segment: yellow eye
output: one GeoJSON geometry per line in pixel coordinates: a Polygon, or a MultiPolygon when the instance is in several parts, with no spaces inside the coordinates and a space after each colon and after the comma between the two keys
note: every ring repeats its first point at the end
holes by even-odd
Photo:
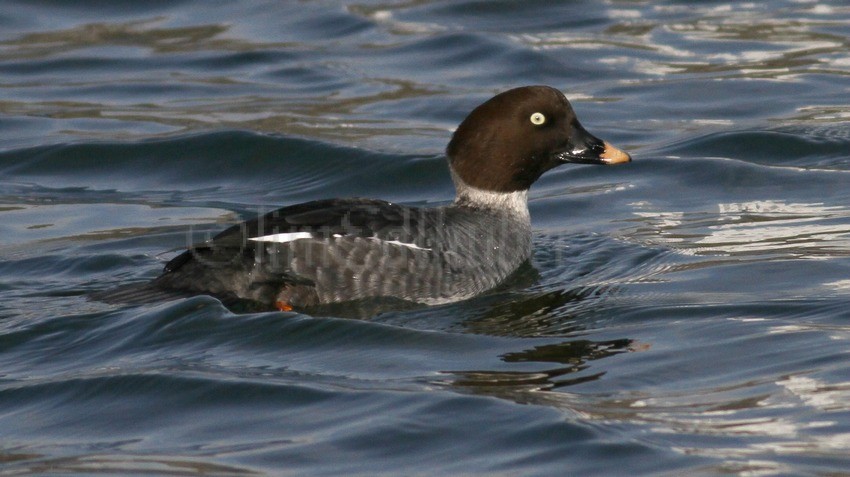
{"type": "Polygon", "coordinates": [[[538,126],[544,124],[546,121],[546,116],[539,112],[534,112],[530,117],[530,119],[531,123],[538,126]]]}

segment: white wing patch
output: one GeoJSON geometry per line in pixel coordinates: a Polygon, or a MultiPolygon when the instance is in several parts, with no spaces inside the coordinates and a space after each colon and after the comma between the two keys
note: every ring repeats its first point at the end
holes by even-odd
{"type": "Polygon", "coordinates": [[[420,250],[424,250],[428,251],[433,250],[430,248],[424,248],[417,245],[413,243],[409,243],[401,242],[396,240],[386,241],[378,239],[373,237],[372,239],[383,243],[401,246],[413,249],[420,250]]]}
{"type": "MultiPolygon", "coordinates": [[[[257,242],[288,243],[300,239],[314,238],[312,232],[301,232],[291,232],[274,234],[257,237],[249,238],[249,240],[257,242]]],[[[371,240],[385,244],[406,247],[412,249],[429,251],[433,249],[421,247],[413,243],[408,243],[395,240],[382,240],[376,237],[369,237],[371,240]]],[[[337,234],[333,234],[333,238],[340,238],[344,235],[337,234]]]]}
{"type": "Polygon", "coordinates": [[[290,232],[288,233],[281,233],[251,238],[248,240],[260,242],[266,242],[285,243],[300,239],[311,238],[314,236],[309,232],[290,232]]]}

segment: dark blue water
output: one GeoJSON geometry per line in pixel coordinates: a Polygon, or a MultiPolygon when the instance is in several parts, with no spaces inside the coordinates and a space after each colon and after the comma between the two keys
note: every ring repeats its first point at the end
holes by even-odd
{"type": "Polygon", "coordinates": [[[358,2],[70,1],[6,1],[0,9],[0,475],[135,474],[190,475],[844,475],[850,468],[850,9],[841,1],[684,2],[366,1],[358,2]],[[235,314],[206,296],[142,306],[109,305],[85,299],[89,292],[150,279],[182,247],[256,213],[300,201],[337,196],[369,196],[418,205],[447,203],[453,194],[442,151],[453,129],[472,107],[505,88],[541,82],[565,91],[588,130],[634,154],[634,163],[620,167],[567,166],[547,174],[530,193],[535,249],[532,269],[499,291],[465,302],[354,319],[281,313],[235,314]]]}

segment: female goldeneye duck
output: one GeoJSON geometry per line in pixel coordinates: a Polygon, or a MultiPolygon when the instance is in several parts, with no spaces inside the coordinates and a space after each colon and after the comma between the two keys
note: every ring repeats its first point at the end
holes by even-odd
{"type": "Polygon", "coordinates": [[[167,263],[161,276],[144,286],[148,289],[175,295],[208,294],[227,302],[247,302],[260,309],[297,310],[320,305],[367,299],[395,299],[422,304],[438,304],[466,299],[496,287],[531,256],[531,229],[527,198],[528,188],[546,171],[564,163],[597,164],[629,163],[631,156],[588,133],[580,124],[568,100],[560,91],[546,86],[526,86],[502,92],[474,109],[459,125],[447,147],[450,172],[456,187],[456,199],[450,206],[417,208],[371,199],[328,199],[288,206],[227,229],[205,243],[193,246],[167,263]]]}

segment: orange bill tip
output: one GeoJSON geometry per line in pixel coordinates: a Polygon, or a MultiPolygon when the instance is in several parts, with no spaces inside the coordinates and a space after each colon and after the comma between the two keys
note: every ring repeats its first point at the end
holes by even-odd
{"type": "Polygon", "coordinates": [[[608,142],[604,142],[604,150],[599,157],[604,164],[611,165],[626,163],[630,162],[632,159],[629,154],[615,147],[608,142]]]}

